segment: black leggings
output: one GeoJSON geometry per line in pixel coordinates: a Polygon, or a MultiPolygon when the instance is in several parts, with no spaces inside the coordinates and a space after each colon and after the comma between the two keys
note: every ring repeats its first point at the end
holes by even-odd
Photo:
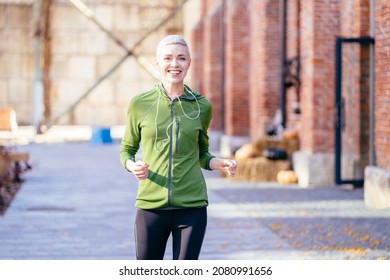
{"type": "Polygon", "coordinates": [[[205,206],[200,208],[179,209],[159,210],[149,210],[137,209],[135,224],[136,255],[138,260],[163,260],[167,242],[170,235],[172,232],[172,251],[174,260],[194,260],[198,259],[204,238],[207,222],[207,211],[205,206]]]}

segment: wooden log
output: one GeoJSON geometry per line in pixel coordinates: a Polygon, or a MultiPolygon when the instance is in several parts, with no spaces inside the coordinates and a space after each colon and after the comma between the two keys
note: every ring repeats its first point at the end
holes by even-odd
{"type": "Polygon", "coordinates": [[[29,153],[25,152],[10,152],[8,156],[9,160],[13,162],[24,162],[28,161],[29,157],[29,153]]]}

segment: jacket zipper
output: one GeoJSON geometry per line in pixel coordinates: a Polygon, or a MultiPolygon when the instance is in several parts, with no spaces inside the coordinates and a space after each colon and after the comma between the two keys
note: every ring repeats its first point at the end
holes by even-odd
{"type": "Polygon", "coordinates": [[[176,153],[178,153],[179,149],[179,137],[180,125],[180,121],[179,117],[176,117],[176,153]]]}
{"type": "MultiPolygon", "coordinates": [[[[173,150],[172,152],[173,146],[172,148],[173,143],[172,142],[173,126],[171,124],[169,132],[170,136],[169,151],[169,161],[168,180],[168,206],[171,206],[171,196],[172,178],[172,164],[173,150]]],[[[174,119],[174,101],[171,101],[171,123],[173,123],[174,119]]]]}

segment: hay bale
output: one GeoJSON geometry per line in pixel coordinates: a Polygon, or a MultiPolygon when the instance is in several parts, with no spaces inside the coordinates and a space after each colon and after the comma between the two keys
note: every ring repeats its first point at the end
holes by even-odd
{"type": "Polygon", "coordinates": [[[299,150],[299,139],[297,138],[285,138],[280,140],[272,138],[262,138],[258,140],[253,144],[256,146],[256,150],[261,151],[261,152],[265,149],[269,148],[273,148],[280,149],[286,151],[290,158],[294,152],[298,150],[299,150]]]}
{"type": "Polygon", "coordinates": [[[286,171],[291,169],[291,162],[292,154],[299,149],[299,140],[294,133],[291,135],[287,135],[281,139],[277,139],[269,137],[265,137],[258,140],[253,143],[246,144],[236,151],[235,158],[239,162],[236,175],[231,179],[254,182],[276,182],[278,173],[280,171],[286,171]],[[287,159],[280,160],[282,159],[274,160],[268,159],[263,156],[263,151],[269,148],[272,148],[282,150],[286,152],[288,156],[287,159]]]}
{"type": "Polygon", "coordinates": [[[255,145],[251,143],[248,143],[239,148],[236,152],[234,156],[237,161],[239,162],[244,161],[247,159],[257,157],[261,155],[261,152],[257,149],[255,145]]]}
{"type": "Polygon", "coordinates": [[[250,158],[240,162],[237,168],[236,176],[232,177],[232,179],[245,181],[256,182],[277,182],[277,175],[280,170],[288,170],[292,167],[289,160],[269,160],[263,157],[256,157],[254,158],[250,158]]]}

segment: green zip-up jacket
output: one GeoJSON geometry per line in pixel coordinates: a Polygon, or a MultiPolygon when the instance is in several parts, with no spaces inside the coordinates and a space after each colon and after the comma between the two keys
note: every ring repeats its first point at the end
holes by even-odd
{"type": "Polygon", "coordinates": [[[121,143],[120,159],[122,164],[126,169],[125,164],[128,159],[135,161],[136,154],[141,147],[143,161],[149,164],[148,179],[139,181],[139,186],[135,206],[142,209],[175,208],[201,207],[208,205],[207,189],[201,168],[210,170],[209,162],[214,157],[209,152],[209,140],[207,132],[211,120],[212,110],[210,102],[203,96],[192,90],[186,84],[184,94],[174,100],[170,99],[160,85],[156,85],[152,90],[138,95],[132,98],[128,109],[126,130],[121,143]]]}

